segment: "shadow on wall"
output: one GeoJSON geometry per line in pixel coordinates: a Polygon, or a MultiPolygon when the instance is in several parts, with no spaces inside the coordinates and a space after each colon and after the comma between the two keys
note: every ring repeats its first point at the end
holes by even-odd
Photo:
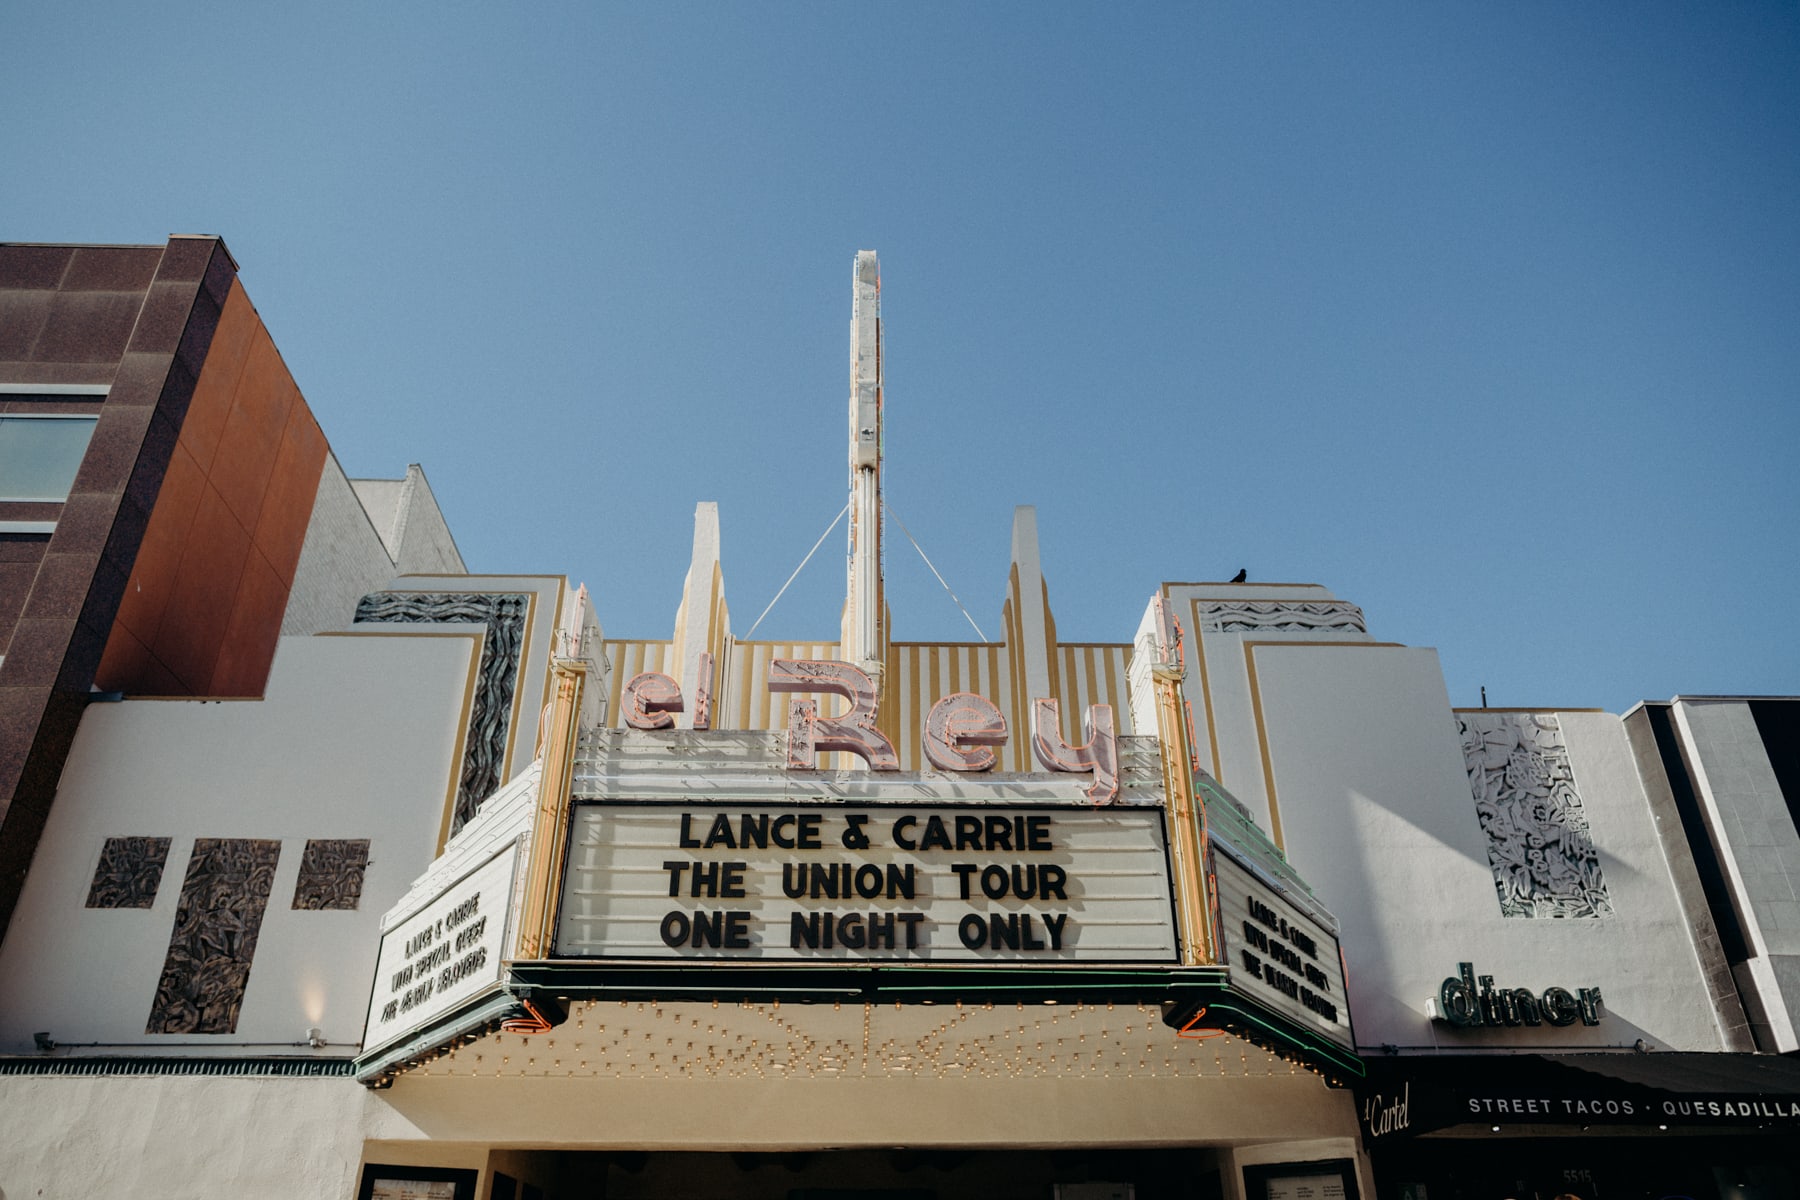
{"type": "MultiPolygon", "coordinates": [[[[1348,790],[1336,807],[1349,814],[1348,828],[1332,840],[1332,867],[1326,872],[1315,862],[1296,865],[1340,924],[1340,940],[1345,952],[1352,1014],[1367,1012],[1409,1012],[1431,1029],[1423,1014],[1424,996],[1400,996],[1384,991],[1378,1004],[1370,994],[1357,995],[1369,982],[1408,978],[1419,927],[1441,921],[1446,901],[1461,900],[1469,886],[1479,886],[1488,876],[1488,863],[1471,844],[1475,823],[1464,796],[1461,807],[1447,802],[1433,812],[1435,830],[1358,791],[1348,790]],[[1375,882],[1400,871],[1414,875],[1411,903],[1394,906],[1375,882]],[[1395,920],[1396,908],[1410,910],[1417,921],[1395,920]],[[1338,881],[1363,880],[1362,886],[1340,886],[1338,881]],[[1458,844],[1445,838],[1444,833],[1461,833],[1458,844]],[[1444,871],[1446,861],[1458,869],[1444,871]]],[[[1359,1042],[1371,1043],[1359,1027],[1359,1042]]],[[[1377,1040],[1392,1040],[1389,1032],[1377,1040]]]]}

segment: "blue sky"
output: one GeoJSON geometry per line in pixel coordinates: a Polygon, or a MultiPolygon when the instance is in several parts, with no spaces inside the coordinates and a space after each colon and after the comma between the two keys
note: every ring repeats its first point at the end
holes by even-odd
{"type": "MultiPolygon", "coordinates": [[[[668,636],[687,559],[695,501],[720,502],[728,599],[742,634],[843,504],[850,265],[859,247],[881,252],[888,361],[888,498],[986,630],[997,632],[1013,505],[1036,504],[1051,600],[1066,640],[1126,640],[1158,582],[1230,577],[1322,583],[1363,607],[1378,638],[1440,649],[1452,703],[1623,707],[1676,693],[1800,693],[1800,647],[1790,614],[1800,582],[1800,8],[1790,4],[1222,5],[133,5],[18,3],[0,10],[0,239],[156,243],[172,232],[220,233],[346,471],[388,477],[422,462],[472,570],[563,573],[589,584],[609,635],[668,636]]],[[[887,575],[898,638],[973,636],[911,548],[890,532],[887,575]]],[[[834,535],[757,636],[833,638],[842,594],[842,539],[834,535]]]]}

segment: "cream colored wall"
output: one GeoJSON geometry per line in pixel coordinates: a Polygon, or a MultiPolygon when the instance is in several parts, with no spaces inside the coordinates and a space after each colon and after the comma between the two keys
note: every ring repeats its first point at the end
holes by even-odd
{"type": "Polygon", "coordinates": [[[1187,674],[1182,687],[1192,713],[1195,753],[1200,764],[1245,805],[1265,831],[1273,830],[1262,752],[1262,737],[1256,722],[1257,690],[1250,651],[1259,643],[1372,643],[1372,637],[1360,631],[1314,629],[1302,631],[1274,628],[1239,631],[1208,630],[1205,612],[1211,605],[1318,605],[1339,603],[1333,593],[1319,585],[1174,583],[1163,586],[1186,637],[1187,674]]]}
{"type": "Polygon", "coordinates": [[[0,1053],[30,1052],[36,1030],[67,1046],[182,1047],[186,1051],[255,1046],[254,1054],[290,1049],[317,1025],[341,1055],[360,1042],[381,917],[431,860],[455,773],[465,695],[480,641],[466,630],[442,637],[372,636],[283,639],[264,701],[130,701],[92,706],[86,711],[61,782],[60,792],[0,956],[0,1053]],[[144,1033],[169,943],[189,857],[196,837],[280,839],[280,855],[236,1031],[230,1035],[148,1035],[144,1033]],[[152,909],[89,909],[86,897],[106,837],[159,836],[173,839],[152,909]],[[290,902],[308,838],[367,838],[371,852],[360,905],[355,911],[293,911],[290,902]]]}
{"type": "Polygon", "coordinates": [[[32,1077],[0,1076],[0,1198],[11,1199],[129,1197],[133,1200],[191,1200],[195,1197],[282,1197],[346,1200],[354,1195],[363,1145],[363,1121],[370,1094],[349,1079],[265,1079],[177,1077],[32,1077]]]}
{"type": "MultiPolygon", "coordinates": [[[[1579,923],[1609,926],[1607,966],[1617,971],[1618,985],[1607,991],[1609,1011],[1632,1019],[1634,1013],[1667,1014],[1646,1026],[1646,1041],[1657,1048],[1687,1048],[1714,1051],[1730,1048],[1723,1017],[1709,1002],[1705,971],[1666,856],[1621,717],[1606,712],[1565,712],[1556,714],[1593,836],[1597,855],[1614,909],[1613,917],[1579,923]]],[[[1587,950],[1571,945],[1569,953],[1585,957],[1587,950]]]]}
{"type": "Polygon", "coordinates": [[[1251,1079],[992,1081],[710,1081],[685,1084],[586,1080],[403,1079],[390,1091],[372,1092],[350,1080],[169,1077],[0,1077],[0,1198],[129,1196],[136,1200],[186,1200],[197,1195],[342,1200],[353,1195],[363,1161],[454,1166],[540,1176],[546,1160],[513,1149],[813,1150],[831,1147],[1043,1148],[1235,1145],[1242,1163],[1350,1156],[1357,1135],[1351,1096],[1305,1074],[1251,1079]]]}

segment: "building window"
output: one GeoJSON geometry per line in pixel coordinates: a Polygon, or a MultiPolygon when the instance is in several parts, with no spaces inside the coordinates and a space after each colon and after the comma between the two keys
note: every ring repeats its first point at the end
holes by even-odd
{"type": "Polygon", "coordinates": [[[67,498],[98,419],[92,415],[25,415],[9,414],[0,417],[0,501],[61,502],[67,498]]]}

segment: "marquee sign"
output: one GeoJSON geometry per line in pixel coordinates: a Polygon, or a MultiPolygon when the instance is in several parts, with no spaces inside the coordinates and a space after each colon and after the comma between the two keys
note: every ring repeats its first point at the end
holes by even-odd
{"type": "Polygon", "coordinates": [[[1459,975],[1445,978],[1428,1010],[1432,1020],[1462,1028],[1548,1024],[1552,1026],[1569,1026],[1579,1021],[1586,1026],[1598,1025],[1604,1014],[1602,993],[1599,987],[1580,987],[1573,992],[1557,985],[1545,989],[1539,994],[1525,988],[1495,987],[1493,975],[1476,975],[1472,962],[1459,963],[1459,975]]]}
{"type": "Polygon", "coordinates": [[[1169,870],[1160,810],[1063,806],[762,804],[709,801],[690,804],[608,801],[575,803],[555,956],[732,960],[1066,963],[1175,962],[1177,954],[1169,870]]]}
{"type": "Polygon", "coordinates": [[[501,979],[518,846],[516,842],[443,890],[436,898],[382,936],[363,1045],[365,1054],[427,1024],[501,979]]]}
{"type": "Polygon", "coordinates": [[[1220,924],[1220,960],[1230,967],[1232,987],[1305,1029],[1311,1030],[1346,1050],[1354,1048],[1341,954],[1334,933],[1281,895],[1280,891],[1227,853],[1222,842],[1213,841],[1212,864],[1220,924]]]}

